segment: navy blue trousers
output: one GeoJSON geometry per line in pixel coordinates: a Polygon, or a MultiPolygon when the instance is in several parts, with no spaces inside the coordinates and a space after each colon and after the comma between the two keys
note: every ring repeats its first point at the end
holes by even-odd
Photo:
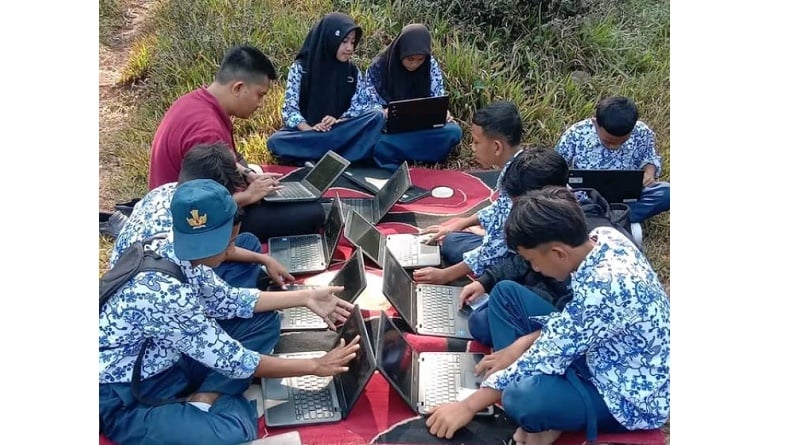
{"type": "Polygon", "coordinates": [[[452,232],[446,235],[440,248],[440,253],[445,263],[449,265],[457,264],[463,261],[463,254],[478,247],[482,244],[483,237],[470,232],[463,231],[459,232],[452,232]]]}
{"type": "Polygon", "coordinates": [[[373,148],[373,158],[378,166],[393,172],[405,161],[415,161],[436,163],[445,161],[450,151],[461,141],[462,133],[461,127],[456,123],[452,122],[440,128],[393,134],[382,134],[373,148]]]}
{"type": "Polygon", "coordinates": [[[639,223],[651,217],[670,209],[670,184],[666,182],[657,182],[652,185],[643,189],[640,199],[636,202],[628,204],[630,208],[630,222],[635,223],[639,223]]]}
{"type": "MultiPolygon", "coordinates": [[[[228,284],[233,287],[246,288],[256,288],[259,276],[262,271],[260,264],[254,263],[228,262],[224,262],[215,268],[214,272],[228,284]]],[[[235,246],[247,249],[257,253],[261,253],[261,243],[255,236],[250,233],[240,233],[236,239],[235,246]]]]}

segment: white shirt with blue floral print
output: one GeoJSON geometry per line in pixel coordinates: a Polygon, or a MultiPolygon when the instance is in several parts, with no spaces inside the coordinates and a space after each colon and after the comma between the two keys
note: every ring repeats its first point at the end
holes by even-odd
{"type": "Polygon", "coordinates": [[[571,277],[573,299],[559,312],[532,318],[543,326],[540,335],[533,345],[512,365],[489,376],[482,386],[502,391],[515,382],[537,374],[563,375],[575,360],[584,355],[592,377],[592,381],[614,418],[625,427],[631,430],[657,428],[665,423],[669,414],[669,352],[670,348],[669,301],[657,275],[641,252],[617,230],[607,227],[598,227],[589,233],[596,244],[571,277]]]}
{"type": "Polygon", "coordinates": [[[661,174],[661,159],[656,151],[654,132],[645,124],[641,120],[637,122],[629,138],[617,150],[612,150],[604,146],[601,142],[591,118],[576,123],[566,130],[560,138],[555,148],[565,159],[571,169],[590,170],[643,170],[648,163],[656,167],[656,179],[661,174]]]}

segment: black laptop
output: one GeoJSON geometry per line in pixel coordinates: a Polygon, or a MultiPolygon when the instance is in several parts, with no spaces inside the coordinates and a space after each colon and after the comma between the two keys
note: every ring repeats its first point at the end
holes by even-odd
{"type": "Polygon", "coordinates": [[[624,203],[635,202],[640,198],[643,188],[642,184],[644,172],[641,170],[587,170],[571,169],[568,182],[572,188],[591,188],[597,191],[610,203],[624,203]]]}
{"type": "Polygon", "coordinates": [[[388,134],[392,134],[443,127],[446,123],[449,104],[449,96],[440,96],[414,99],[395,101],[389,102],[388,107],[387,121],[383,131],[388,134]]]}

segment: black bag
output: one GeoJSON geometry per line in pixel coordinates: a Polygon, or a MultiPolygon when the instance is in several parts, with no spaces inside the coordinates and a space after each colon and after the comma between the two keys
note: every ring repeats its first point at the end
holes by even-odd
{"type": "Polygon", "coordinates": [[[587,195],[585,199],[580,199],[579,202],[584,214],[587,224],[588,231],[600,226],[612,227],[616,229],[624,235],[640,249],[639,245],[635,240],[631,232],[630,215],[630,208],[627,204],[621,203],[610,203],[598,192],[594,189],[588,188],[574,188],[573,192],[583,192],[587,195]]]}
{"type": "MultiPolygon", "coordinates": [[[[155,271],[163,273],[175,278],[182,282],[186,282],[186,278],[180,266],[145,247],[153,240],[164,237],[164,235],[159,235],[133,244],[119,257],[114,266],[100,277],[99,290],[99,309],[100,313],[106,303],[119,289],[139,273],[147,271],[155,271]]],[[[140,376],[143,357],[152,340],[148,338],[144,343],[135,362],[132,375],[131,389],[133,396],[142,404],[152,406],[181,401],[184,399],[162,400],[150,400],[139,395],[140,376]]],[[[103,351],[110,348],[99,348],[103,351]]]]}

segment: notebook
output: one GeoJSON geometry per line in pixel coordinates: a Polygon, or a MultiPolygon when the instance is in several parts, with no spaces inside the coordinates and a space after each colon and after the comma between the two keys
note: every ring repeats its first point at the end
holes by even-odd
{"type": "Polygon", "coordinates": [[[385,236],[381,233],[367,220],[352,210],[348,214],[348,218],[344,233],[346,238],[359,249],[379,267],[383,267],[383,261],[385,247],[390,249],[403,267],[410,268],[429,266],[437,266],[441,264],[440,249],[438,245],[429,245],[422,242],[431,235],[401,234],[394,234],[385,236]]]}
{"type": "Polygon", "coordinates": [[[391,101],[387,106],[387,120],[384,129],[385,133],[392,134],[443,127],[446,123],[449,104],[449,96],[439,96],[395,101],[391,101]]]}
{"type": "Polygon", "coordinates": [[[568,183],[573,188],[591,188],[596,190],[610,203],[624,203],[635,202],[640,198],[643,188],[642,184],[644,172],[641,170],[584,170],[572,169],[569,173],[569,178],[568,183]]]}
{"type": "Polygon", "coordinates": [[[350,162],[331,150],[329,150],[301,181],[280,182],[282,189],[265,196],[263,199],[268,202],[293,202],[312,201],[319,200],[322,196],[342,173],[348,166],[350,162]]]}
{"type": "MultiPolygon", "coordinates": [[[[328,285],[333,286],[343,286],[344,290],[336,294],[340,298],[353,304],[367,286],[364,268],[364,259],[361,251],[357,248],[353,255],[335,275],[328,285]]],[[[286,309],[281,312],[281,331],[317,330],[324,329],[328,327],[323,319],[306,307],[300,306],[286,309]]],[[[283,287],[271,286],[267,289],[272,291],[281,290],[296,290],[319,287],[319,286],[294,284],[283,287]]]]}
{"type": "Polygon", "coordinates": [[[292,274],[298,274],[324,271],[328,268],[343,231],[345,223],[339,196],[336,194],[324,227],[323,234],[311,234],[269,238],[268,243],[268,253],[292,274]]]}
{"type": "Polygon", "coordinates": [[[405,161],[383,185],[375,194],[373,198],[340,198],[347,211],[353,210],[373,224],[377,224],[398,201],[411,186],[411,180],[409,174],[408,165],[405,161]]]}
{"type": "Polygon", "coordinates": [[[463,287],[429,284],[418,284],[414,282],[408,273],[397,261],[389,249],[385,249],[383,268],[383,294],[415,333],[425,335],[451,337],[472,340],[468,325],[468,320],[472,308],[459,304],[459,297],[463,287]]]}
{"type": "MultiPolygon", "coordinates": [[[[355,356],[348,364],[349,370],[333,377],[306,376],[283,378],[262,378],[262,388],[264,403],[264,415],[266,425],[271,427],[336,422],[346,418],[361,395],[365,386],[376,369],[374,349],[358,306],[355,306],[349,319],[344,325],[333,347],[338,345],[342,337],[348,344],[358,333],[360,337],[360,347],[355,356]]],[[[298,353],[276,354],[275,357],[290,359],[312,358],[324,355],[324,350],[298,353]]]]}
{"type": "MultiPolygon", "coordinates": [[[[440,404],[462,400],[480,387],[483,379],[475,376],[475,366],[485,356],[480,353],[456,352],[418,352],[413,348],[387,315],[383,311],[380,317],[376,356],[377,369],[416,414],[424,414],[440,404]]],[[[493,407],[488,407],[477,415],[493,415],[493,407]]]]}

